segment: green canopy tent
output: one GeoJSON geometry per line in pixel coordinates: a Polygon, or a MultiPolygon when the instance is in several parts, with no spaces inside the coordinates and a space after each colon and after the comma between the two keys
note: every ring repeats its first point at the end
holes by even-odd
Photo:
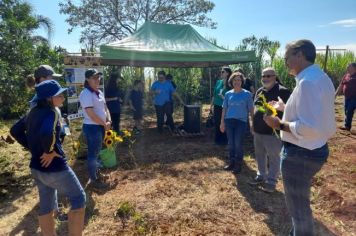
{"type": "Polygon", "coordinates": [[[189,25],[180,25],[146,22],[132,35],[122,40],[100,46],[101,64],[108,65],[137,66],[142,67],[212,67],[224,65],[251,62],[255,61],[255,55],[254,51],[246,51],[240,52],[223,49],[211,43],[200,35],[194,28],[189,25]]]}

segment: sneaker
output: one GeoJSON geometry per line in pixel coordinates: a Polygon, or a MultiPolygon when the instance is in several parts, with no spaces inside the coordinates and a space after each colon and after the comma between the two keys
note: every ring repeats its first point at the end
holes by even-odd
{"type": "Polygon", "coordinates": [[[109,179],[109,175],[107,175],[103,174],[100,170],[98,170],[97,175],[97,179],[98,179],[103,182],[107,181],[109,179]]]}
{"type": "Polygon", "coordinates": [[[233,162],[229,162],[231,163],[229,164],[225,166],[224,165],[224,170],[228,171],[232,171],[233,170],[235,166],[233,162]]]}
{"type": "Polygon", "coordinates": [[[341,130],[350,131],[352,129],[349,127],[342,126],[344,127],[340,127],[341,130]]]}
{"type": "Polygon", "coordinates": [[[264,183],[263,177],[261,176],[256,176],[254,179],[249,182],[249,184],[253,186],[260,185],[264,183]]]}
{"type": "Polygon", "coordinates": [[[240,164],[236,164],[235,167],[232,172],[235,174],[237,174],[241,173],[242,169],[242,165],[240,164]]]}
{"type": "Polygon", "coordinates": [[[89,188],[100,190],[108,189],[110,186],[110,185],[104,182],[99,179],[95,179],[97,180],[92,181],[94,180],[89,180],[89,182],[87,186],[89,188]]]}
{"type": "Polygon", "coordinates": [[[261,186],[261,190],[267,193],[271,193],[275,192],[276,188],[274,185],[266,183],[265,183],[261,186]]]}

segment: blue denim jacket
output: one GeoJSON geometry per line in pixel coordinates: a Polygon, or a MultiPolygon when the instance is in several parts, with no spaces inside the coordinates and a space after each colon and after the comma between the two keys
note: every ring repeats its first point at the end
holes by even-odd
{"type": "Polygon", "coordinates": [[[60,141],[60,133],[61,127],[58,119],[60,115],[55,110],[50,107],[41,107],[37,106],[32,108],[28,115],[17,121],[12,127],[10,131],[11,135],[24,147],[30,150],[32,156],[31,158],[30,167],[44,172],[54,172],[68,169],[67,161],[60,141]],[[46,168],[41,166],[40,158],[44,152],[49,153],[55,150],[60,156],[54,158],[50,165],[46,168]]]}

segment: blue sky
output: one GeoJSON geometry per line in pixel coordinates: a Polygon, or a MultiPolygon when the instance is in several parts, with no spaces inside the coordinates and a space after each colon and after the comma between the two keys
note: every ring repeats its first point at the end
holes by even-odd
{"type": "MultiPolygon", "coordinates": [[[[240,43],[243,38],[253,35],[260,37],[266,36],[271,40],[276,40],[280,41],[283,48],[287,42],[301,38],[306,38],[312,40],[317,47],[324,48],[327,44],[332,48],[345,48],[356,52],[356,0],[301,0],[297,1],[277,0],[249,0],[245,1],[239,0],[213,0],[216,6],[209,16],[218,23],[217,29],[210,29],[195,27],[200,34],[206,37],[217,39],[218,44],[233,49],[240,43]]],[[[72,33],[68,35],[67,30],[69,28],[65,21],[66,16],[59,13],[59,0],[29,0],[30,4],[34,7],[35,13],[43,15],[52,19],[55,29],[52,45],[59,45],[67,49],[71,52],[79,52],[81,47],[79,41],[80,29],[76,29],[72,33]]],[[[38,34],[44,34],[42,30],[38,34]]]]}

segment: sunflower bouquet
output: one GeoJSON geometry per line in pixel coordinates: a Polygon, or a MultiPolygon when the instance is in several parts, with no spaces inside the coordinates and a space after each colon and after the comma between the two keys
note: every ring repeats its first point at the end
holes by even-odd
{"type": "MultiPolygon", "coordinates": [[[[278,114],[276,108],[275,108],[270,104],[268,103],[266,98],[263,94],[259,94],[257,98],[256,106],[257,110],[264,114],[264,115],[269,116],[275,117],[278,114]]],[[[279,136],[274,128],[273,131],[274,133],[278,138],[279,136]]]]}
{"type": "Polygon", "coordinates": [[[104,143],[106,147],[111,149],[115,147],[116,147],[117,143],[122,143],[124,140],[122,136],[118,135],[115,131],[111,130],[107,130],[106,132],[105,130],[104,143]]]}
{"type": "Polygon", "coordinates": [[[257,110],[268,116],[273,116],[273,117],[277,115],[277,111],[272,105],[268,103],[264,95],[263,94],[259,94],[257,99],[256,106],[257,110]]]}

